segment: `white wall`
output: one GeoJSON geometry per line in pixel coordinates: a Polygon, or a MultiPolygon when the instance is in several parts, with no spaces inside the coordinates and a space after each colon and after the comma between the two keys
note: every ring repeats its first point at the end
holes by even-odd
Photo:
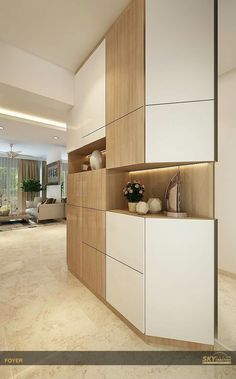
{"type": "Polygon", "coordinates": [[[0,41],[0,82],[21,89],[43,96],[63,102],[70,105],[74,105],[74,74],[70,71],[49,62],[17,48],[4,43],[0,41]]]}
{"type": "Polygon", "coordinates": [[[62,159],[62,154],[60,148],[56,148],[55,146],[55,148],[50,150],[50,151],[47,155],[47,164],[48,164],[58,161],[62,159]]]}
{"type": "Polygon", "coordinates": [[[216,165],[216,216],[219,221],[219,268],[236,274],[236,229],[235,225],[236,205],[236,67],[235,69],[219,77],[219,161],[216,165]]]}

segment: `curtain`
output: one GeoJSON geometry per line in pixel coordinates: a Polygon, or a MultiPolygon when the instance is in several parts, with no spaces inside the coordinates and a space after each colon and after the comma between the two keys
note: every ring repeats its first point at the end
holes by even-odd
{"type": "Polygon", "coordinates": [[[41,182],[44,189],[42,191],[42,197],[45,198],[46,198],[46,193],[47,177],[47,163],[46,161],[42,161],[41,171],[42,169],[41,176],[41,182]]]}
{"type": "MultiPolygon", "coordinates": [[[[20,159],[19,161],[18,174],[18,201],[20,213],[25,211],[26,204],[26,200],[33,200],[32,195],[31,193],[27,193],[22,191],[21,186],[23,181],[30,178],[40,180],[40,171],[41,161],[31,160],[20,159]]],[[[33,194],[33,196],[39,196],[39,194],[33,194]]]]}
{"type": "Polygon", "coordinates": [[[5,157],[0,157],[0,206],[2,205],[11,204],[12,209],[15,210],[18,206],[17,198],[18,192],[18,168],[19,160],[17,159],[5,157]]]}

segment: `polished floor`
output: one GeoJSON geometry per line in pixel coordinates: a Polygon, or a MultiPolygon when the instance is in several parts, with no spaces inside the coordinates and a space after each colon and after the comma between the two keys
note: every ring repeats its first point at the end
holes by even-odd
{"type": "MultiPolygon", "coordinates": [[[[0,350],[147,350],[151,349],[165,350],[164,346],[151,346],[146,344],[135,334],[86,288],[66,270],[65,241],[66,228],[64,224],[40,228],[13,230],[0,233],[0,350]]],[[[114,367],[104,366],[98,367],[58,366],[18,367],[14,366],[8,367],[0,366],[0,379],[20,378],[21,379],[46,378],[74,379],[78,378],[91,379],[109,378],[107,379],[139,378],[146,379],[163,378],[168,379],[189,378],[193,379],[206,378],[236,378],[236,367],[204,367],[156,366],[144,367],[137,366],[125,367],[114,367]]],[[[222,276],[220,283],[220,337],[224,345],[236,349],[236,280],[222,276]]]]}

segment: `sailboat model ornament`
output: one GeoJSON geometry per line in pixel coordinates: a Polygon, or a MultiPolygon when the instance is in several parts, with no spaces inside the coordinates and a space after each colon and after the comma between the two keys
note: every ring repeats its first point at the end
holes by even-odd
{"type": "Polygon", "coordinates": [[[187,217],[187,213],[185,212],[181,212],[180,203],[180,194],[181,186],[180,173],[178,170],[178,173],[173,176],[168,185],[166,191],[165,195],[166,211],[166,215],[169,217],[180,218],[187,217]]]}

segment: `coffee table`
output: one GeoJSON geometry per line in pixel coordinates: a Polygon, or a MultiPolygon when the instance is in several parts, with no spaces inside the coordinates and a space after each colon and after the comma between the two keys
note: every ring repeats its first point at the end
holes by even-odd
{"type": "Polygon", "coordinates": [[[21,214],[16,215],[0,216],[0,223],[5,222],[16,221],[20,221],[24,220],[28,222],[29,222],[30,217],[29,215],[25,213],[21,213],[21,214]]]}

